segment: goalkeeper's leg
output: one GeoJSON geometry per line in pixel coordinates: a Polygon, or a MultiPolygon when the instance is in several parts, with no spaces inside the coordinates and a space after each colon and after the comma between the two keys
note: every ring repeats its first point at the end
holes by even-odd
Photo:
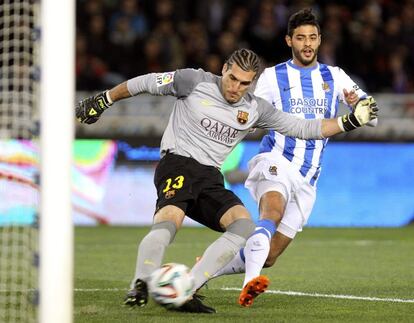
{"type": "Polygon", "coordinates": [[[166,206],[157,213],[154,218],[154,223],[150,231],[143,239],[139,245],[136,266],[135,274],[130,286],[131,288],[126,297],[124,303],[131,306],[137,305],[142,306],[146,305],[148,298],[148,292],[147,283],[152,272],[161,266],[166,248],[174,239],[177,229],[181,224],[184,217],[184,212],[180,209],[174,206],[166,206]]]}
{"type": "Polygon", "coordinates": [[[194,266],[191,271],[195,279],[195,290],[199,289],[202,286],[210,279],[212,278],[217,271],[228,263],[245,244],[246,240],[251,234],[254,229],[254,224],[251,220],[248,212],[242,205],[237,205],[230,208],[221,218],[220,223],[226,228],[226,232],[224,233],[206,249],[200,260],[194,266]]]}

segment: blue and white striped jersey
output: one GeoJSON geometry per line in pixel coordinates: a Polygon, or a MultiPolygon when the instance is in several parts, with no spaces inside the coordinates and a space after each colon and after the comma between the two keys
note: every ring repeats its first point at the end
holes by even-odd
{"type": "MultiPolygon", "coordinates": [[[[270,102],[275,108],[291,114],[303,119],[310,119],[333,118],[337,116],[339,102],[345,102],[343,90],[349,91],[354,90],[360,98],[366,97],[366,93],[360,89],[356,83],[340,68],[319,63],[314,66],[306,68],[299,67],[293,64],[292,60],[265,69],[258,81],[255,91],[255,95],[261,97],[270,102]]],[[[277,158],[282,155],[291,162],[293,167],[297,167],[299,171],[313,186],[320,174],[323,151],[329,139],[315,140],[303,140],[285,136],[273,130],[263,137],[259,153],[270,152],[277,158]]]]}

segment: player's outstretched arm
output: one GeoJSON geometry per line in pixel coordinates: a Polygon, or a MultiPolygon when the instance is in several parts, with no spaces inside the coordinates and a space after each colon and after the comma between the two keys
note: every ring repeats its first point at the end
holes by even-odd
{"type": "Polygon", "coordinates": [[[376,102],[373,97],[370,96],[366,98],[358,101],[353,112],[342,116],[336,119],[326,119],[322,120],[322,134],[325,138],[337,134],[341,132],[347,132],[353,130],[357,128],[365,125],[377,117],[378,109],[376,102]]]}
{"type": "Polygon", "coordinates": [[[85,98],[79,102],[76,106],[76,118],[82,123],[92,124],[96,122],[105,110],[109,108],[113,103],[119,100],[130,97],[131,95],[128,90],[126,81],[109,90],[104,91],[93,96],[85,98]]]}

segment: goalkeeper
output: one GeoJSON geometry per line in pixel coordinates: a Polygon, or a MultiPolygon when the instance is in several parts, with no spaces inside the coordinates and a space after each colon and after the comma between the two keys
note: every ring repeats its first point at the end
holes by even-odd
{"type": "Polygon", "coordinates": [[[104,111],[116,101],[143,93],[149,93],[155,95],[171,95],[177,98],[173,106],[169,121],[162,138],[160,151],[161,159],[155,171],[154,181],[158,194],[152,228],[139,244],[135,274],[125,301],[129,305],[145,306],[148,299],[147,282],[152,272],[161,266],[166,247],[172,242],[186,215],[215,231],[224,233],[206,249],[201,259],[191,270],[195,279],[194,296],[178,310],[190,312],[215,313],[214,309],[202,303],[195,291],[233,258],[256,228],[240,199],[231,191],[224,188],[222,175],[219,170],[225,159],[236,145],[246,136],[251,128],[273,129],[285,135],[305,139],[322,139],[344,131],[348,131],[364,125],[377,116],[377,109],[368,99],[365,104],[359,104],[353,112],[341,118],[333,119],[302,120],[273,108],[266,100],[254,96],[249,90],[259,71],[259,58],[255,53],[247,49],[240,49],[231,54],[223,66],[221,77],[201,70],[183,69],[173,72],[148,74],[136,77],[120,84],[112,89],[80,101],[75,108],[78,121],[89,124],[96,122],[104,111]]]}
{"type": "MultiPolygon", "coordinates": [[[[228,265],[218,272],[216,276],[227,274],[245,272],[243,289],[239,297],[239,303],[243,306],[251,306],[255,297],[264,292],[269,284],[268,277],[260,275],[262,267],[272,266],[308,220],[316,198],[316,186],[321,170],[322,155],[329,139],[307,140],[293,138],[271,130],[262,140],[260,147],[260,153],[249,162],[249,174],[245,185],[259,205],[260,219],[254,234],[249,238],[245,246],[228,265]]],[[[284,111],[303,119],[333,118],[337,114],[339,102],[344,100],[352,110],[356,111],[365,106],[375,107],[375,99],[367,96],[344,71],[339,68],[318,63],[317,55],[321,40],[320,27],[311,10],[306,9],[293,14],[288,23],[287,45],[292,48],[292,59],[288,61],[266,69],[259,78],[255,94],[273,103],[275,109],[284,111]]],[[[344,130],[352,130],[357,123],[345,117],[342,123],[344,130]]]]}

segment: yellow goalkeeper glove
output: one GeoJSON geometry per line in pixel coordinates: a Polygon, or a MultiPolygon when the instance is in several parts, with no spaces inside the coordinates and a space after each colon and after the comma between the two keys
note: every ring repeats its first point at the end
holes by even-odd
{"type": "Polygon", "coordinates": [[[343,131],[350,131],[367,124],[373,119],[377,118],[378,109],[377,104],[375,100],[372,96],[368,96],[367,98],[359,100],[355,107],[353,112],[349,114],[342,116],[338,118],[338,123],[340,127],[343,131]]]}
{"type": "Polygon", "coordinates": [[[110,107],[112,103],[107,96],[107,90],[94,96],[89,97],[82,100],[78,103],[75,110],[76,114],[76,118],[77,118],[79,122],[84,123],[91,124],[96,122],[104,111],[110,107]]]}

